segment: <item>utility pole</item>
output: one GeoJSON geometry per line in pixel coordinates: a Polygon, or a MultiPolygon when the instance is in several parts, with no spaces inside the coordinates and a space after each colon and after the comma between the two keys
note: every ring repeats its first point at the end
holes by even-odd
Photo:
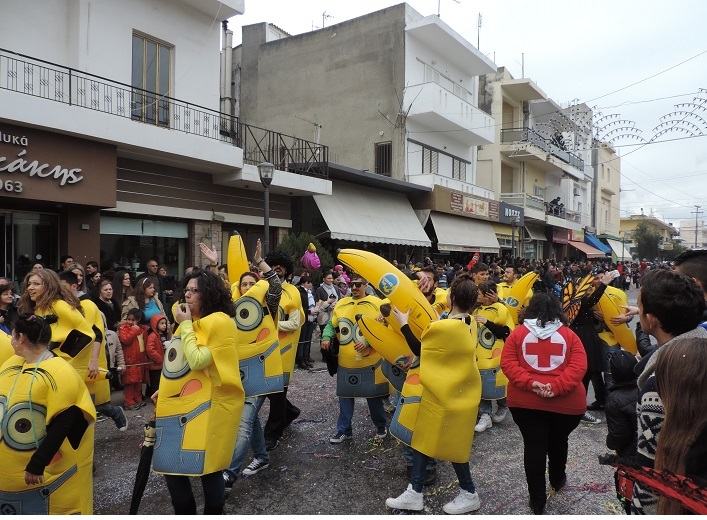
{"type": "Polygon", "coordinates": [[[477,50],[480,50],[480,30],[482,26],[482,15],[479,11],[478,17],[477,28],[477,50]]]}
{"type": "Polygon", "coordinates": [[[695,214],[695,232],[694,249],[698,249],[698,218],[700,214],[704,213],[701,209],[701,205],[695,205],[693,206],[697,209],[696,210],[692,212],[690,212],[695,214]]]}
{"type": "Polygon", "coordinates": [[[520,54],[522,54],[522,58],[521,65],[522,69],[521,78],[525,78],[524,67],[524,52],[520,54]]]}

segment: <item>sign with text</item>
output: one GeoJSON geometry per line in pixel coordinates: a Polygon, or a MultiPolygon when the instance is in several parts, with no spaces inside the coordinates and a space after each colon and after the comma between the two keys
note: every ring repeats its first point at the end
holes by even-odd
{"type": "Polygon", "coordinates": [[[435,211],[460,215],[472,218],[501,223],[524,225],[524,215],[523,208],[479,196],[456,191],[440,186],[435,186],[433,191],[428,198],[421,198],[414,202],[414,208],[419,209],[429,209],[435,211]]]}

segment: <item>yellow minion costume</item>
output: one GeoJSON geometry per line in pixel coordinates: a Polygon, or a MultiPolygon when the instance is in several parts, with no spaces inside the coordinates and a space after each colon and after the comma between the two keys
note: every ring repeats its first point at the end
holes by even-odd
{"type": "Polygon", "coordinates": [[[439,287],[435,289],[433,294],[434,298],[432,305],[438,316],[442,316],[442,315],[450,310],[448,303],[448,289],[443,289],[439,287]]]}
{"type": "Polygon", "coordinates": [[[15,354],[14,350],[11,344],[11,337],[3,332],[0,332],[0,367],[8,359],[15,354]]]}
{"type": "Polygon", "coordinates": [[[630,327],[627,323],[613,324],[610,319],[623,314],[622,307],[628,306],[628,298],[625,292],[618,288],[611,286],[607,286],[604,293],[595,307],[602,315],[603,320],[601,324],[602,329],[598,335],[609,347],[619,347],[635,355],[637,351],[636,337],[630,327]]]}
{"type": "Polygon", "coordinates": [[[50,324],[51,338],[49,347],[52,352],[65,360],[85,379],[91,354],[91,346],[95,340],[95,335],[92,326],[78,310],[62,300],[56,300],[52,304],[50,309],[45,311],[35,309],[35,315],[45,317],[56,316],[56,321],[50,324]]]}
{"type": "Polygon", "coordinates": [[[388,383],[382,371],[382,359],[379,353],[375,350],[367,356],[363,356],[355,350],[355,343],[365,343],[365,339],[356,322],[356,316],[361,315],[378,316],[382,302],[379,298],[372,296],[366,296],[362,298],[345,297],[338,302],[332,314],[331,323],[335,330],[339,339],[339,346],[337,380],[337,396],[347,398],[362,397],[366,398],[384,396],[388,394],[388,383]]]}
{"type": "MultiPolygon", "coordinates": [[[[478,338],[476,350],[477,364],[482,382],[482,399],[491,400],[501,399],[505,397],[508,380],[501,370],[500,366],[504,340],[497,337],[491,329],[485,325],[478,323],[478,338]]],[[[481,316],[494,324],[507,327],[512,330],[514,325],[511,315],[504,304],[497,302],[491,305],[478,307],[473,311],[474,316],[481,316]]]]}
{"type": "MultiPolygon", "coordinates": [[[[235,301],[236,314],[235,319],[237,329],[237,348],[241,380],[243,385],[246,397],[282,392],[284,388],[283,361],[280,353],[277,326],[266,305],[266,297],[269,287],[267,280],[260,280],[243,295],[235,301]]],[[[238,295],[238,288],[234,287],[232,291],[233,295],[238,295]]]]}
{"type": "Polygon", "coordinates": [[[473,425],[476,419],[481,396],[481,381],[474,353],[477,340],[476,322],[468,315],[463,319],[449,318],[431,323],[421,336],[420,367],[410,369],[401,393],[400,400],[390,425],[390,433],[407,445],[429,457],[460,463],[469,461],[474,432],[473,425]]]}
{"type": "Polygon", "coordinates": [[[216,312],[195,321],[186,320],[181,323],[166,349],[156,409],[156,440],[153,458],[153,470],[161,474],[195,476],[208,474],[228,468],[232,455],[244,402],[244,392],[239,374],[234,368],[238,363],[236,328],[233,320],[223,312],[216,312]],[[187,359],[198,355],[200,365],[192,368],[187,359]]]}
{"type": "Polygon", "coordinates": [[[0,480],[0,514],[93,514],[93,477],[92,472],[93,456],[95,409],[85,385],[75,370],[62,358],[53,356],[35,363],[28,363],[21,356],[12,356],[0,368],[0,460],[3,468],[0,480]],[[79,408],[88,424],[80,437],[70,434],[63,440],[56,453],[43,470],[44,483],[28,486],[24,480],[25,469],[47,435],[47,430],[57,416],[73,406],[79,408]]]}
{"type": "Polygon", "coordinates": [[[98,358],[99,372],[98,376],[92,380],[86,378],[85,382],[95,405],[99,405],[110,402],[110,385],[108,379],[105,377],[108,372],[108,366],[106,352],[106,329],[105,318],[94,302],[88,299],[84,299],[80,301],[86,320],[92,327],[97,339],[100,334],[101,344],[98,358]]]}
{"type": "Polygon", "coordinates": [[[282,292],[279,309],[279,314],[278,321],[288,321],[292,315],[299,312],[299,322],[300,326],[293,330],[279,330],[280,351],[282,359],[282,366],[284,378],[284,386],[288,386],[291,377],[294,370],[299,339],[301,330],[301,324],[304,323],[305,316],[302,305],[300,294],[297,288],[291,284],[284,282],[282,284],[282,292]]]}

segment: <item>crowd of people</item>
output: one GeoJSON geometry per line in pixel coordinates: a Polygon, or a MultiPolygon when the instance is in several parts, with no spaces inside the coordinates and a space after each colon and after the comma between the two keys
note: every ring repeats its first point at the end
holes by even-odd
{"type": "MultiPolygon", "coordinates": [[[[204,513],[222,514],[226,493],[242,475],[251,476],[267,468],[283,434],[301,412],[287,392],[296,370],[312,368],[312,338],[319,338],[322,356],[335,380],[340,412],[329,443],[342,446],[353,437],[352,420],[356,398],[366,398],[377,440],[392,435],[400,441],[409,484],[400,496],[387,499],[386,505],[394,510],[422,511],[425,487],[435,481],[438,461],[452,462],[460,491],[443,509],[448,514],[469,513],[481,507],[470,467],[473,438],[511,416],[522,436],[529,505],[534,514],[545,512],[547,471],[551,488],[557,493],[566,485],[569,436],[579,423],[601,424],[592,411],[605,411],[609,453],[600,460],[620,467],[645,468],[685,476],[703,488],[707,482],[707,316],[707,251],[688,252],[673,262],[595,262],[483,258],[476,254],[467,265],[431,261],[391,262],[408,282],[372,279],[339,264],[314,271],[295,266],[293,259],[279,250],[263,254],[259,241],[250,263],[235,271],[204,243],[200,248],[209,265],[188,268],[179,284],[154,258],[145,263],[146,271],[135,278],[130,271],[100,273],[96,261],[82,266],[65,256],[56,272],[38,264],[27,274],[17,296],[10,281],[0,278],[0,395],[2,460],[11,461],[7,482],[0,484],[0,502],[17,503],[23,513],[92,513],[93,422],[109,417],[122,432],[128,429],[127,411],[155,404],[155,426],[162,434],[152,462],[153,470],[164,475],[175,513],[196,513],[196,503],[188,477],[200,476],[204,491],[204,513]],[[632,283],[640,290],[636,307],[630,306],[626,292],[632,283]],[[268,418],[261,424],[259,413],[266,399],[270,402],[268,418]],[[33,414],[14,420],[13,414],[27,405],[33,414]],[[392,296],[397,287],[407,287],[405,300],[392,296]],[[595,399],[586,405],[590,383],[595,399]],[[43,501],[27,491],[42,491],[43,501]]],[[[627,513],[685,513],[685,505],[638,481],[625,483],[617,472],[617,490],[627,513]]]]}

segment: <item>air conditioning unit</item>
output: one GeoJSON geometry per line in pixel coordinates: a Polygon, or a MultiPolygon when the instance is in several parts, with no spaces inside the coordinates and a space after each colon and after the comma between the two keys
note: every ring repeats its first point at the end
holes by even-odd
{"type": "Polygon", "coordinates": [[[578,187],[574,187],[573,190],[573,194],[575,197],[580,196],[580,189],[578,187]]]}

